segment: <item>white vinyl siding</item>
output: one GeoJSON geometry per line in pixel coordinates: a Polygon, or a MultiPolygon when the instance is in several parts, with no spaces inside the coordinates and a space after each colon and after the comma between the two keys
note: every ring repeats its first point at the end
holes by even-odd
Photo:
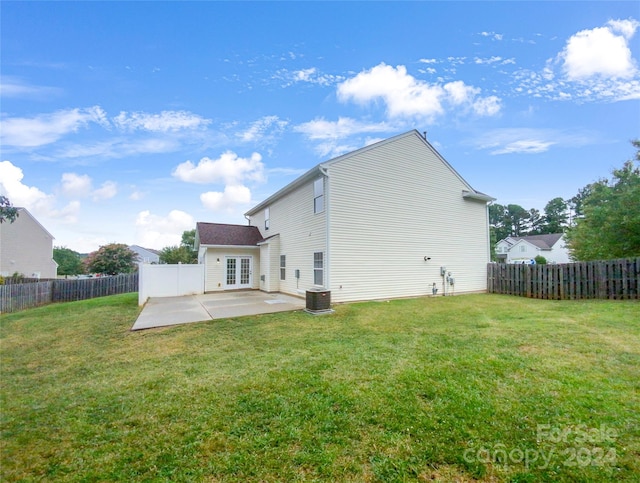
{"type": "Polygon", "coordinates": [[[486,265],[489,260],[489,247],[486,203],[464,199],[461,191],[471,189],[458,176],[417,134],[405,136],[330,164],[328,168],[329,228],[330,257],[327,267],[333,302],[422,295],[430,294],[433,282],[443,292],[439,266],[446,266],[456,280],[455,293],[486,290],[486,265]]]}
{"type": "Polygon", "coordinates": [[[238,248],[230,246],[231,247],[222,247],[208,248],[205,254],[205,292],[219,291],[224,290],[227,282],[226,277],[226,261],[228,257],[251,257],[252,283],[250,288],[256,289],[260,289],[260,277],[256,275],[260,265],[260,250],[248,248],[238,248]]]}
{"type": "Polygon", "coordinates": [[[57,274],[57,265],[53,259],[53,238],[43,226],[28,212],[24,209],[19,209],[17,218],[14,223],[7,222],[0,224],[0,275],[10,276],[17,272],[27,277],[56,278],[57,274]]]}
{"type": "Polygon", "coordinates": [[[259,228],[264,237],[270,237],[277,234],[279,239],[278,253],[271,253],[270,271],[264,275],[272,280],[271,286],[277,286],[279,291],[293,295],[304,296],[306,289],[313,287],[314,277],[312,260],[314,252],[326,252],[326,211],[319,214],[314,214],[314,179],[269,204],[270,212],[270,227],[268,232],[263,231],[264,221],[264,209],[250,216],[250,224],[259,228]],[[287,273],[294,274],[296,269],[300,271],[300,279],[290,275],[284,280],[279,280],[279,254],[286,254],[287,273]]]}

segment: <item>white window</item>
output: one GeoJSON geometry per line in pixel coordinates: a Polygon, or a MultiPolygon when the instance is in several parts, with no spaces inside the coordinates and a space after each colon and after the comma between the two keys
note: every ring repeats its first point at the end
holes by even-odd
{"type": "Polygon", "coordinates": [[[318,285],[323,286],[323,275],[324,269],[323,256],[323,252],[314,252],[314,285],[318,285]]]}
{"type": "Polygon", "coordinates": [[[521,245],[520,248],[520,252],[526,252],[527,250],[527,249],[526,245],[521,245]]]}
{"type": "Polygon", "coordinates": [[[270,221],[270,210],[268,206],[264,211],[265,226],[265,230],[267,230],[269,229],[270,221]]]}
{"type": "Polygon", "coordinates": [[[314,213],[320,213],[324,211],[324,178],[320,178],[314,181],[314,213]]]}
{"type": "Polygon", "coordinates": [[[280,280],[285,280],[286,270],[286,255],[281,255],[280,258],[280,280]]]}

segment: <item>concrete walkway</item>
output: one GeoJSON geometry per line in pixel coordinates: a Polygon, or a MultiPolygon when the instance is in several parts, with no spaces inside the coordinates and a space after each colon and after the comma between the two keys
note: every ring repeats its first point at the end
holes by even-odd
{"type": "Polygon", "coordinates": [[[209,294],[174,297],[149,298],[131,330],[138,330],[176,325],[209,320],[304,309],[305,305],[304,299],[282,294],[269,294],[254,290],[248,291],[224,292],[209,294]]]}

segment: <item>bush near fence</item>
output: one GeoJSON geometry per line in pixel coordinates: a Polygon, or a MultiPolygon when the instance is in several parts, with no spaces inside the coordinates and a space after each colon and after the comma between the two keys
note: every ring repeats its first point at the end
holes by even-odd
{"type": "Polygon", "coordinates": [[[534,298],[564,300],[571,299],[640,299],[640,257],[635,258],[550,265],[489,264],[487,271],[487,292],[514,295],[534,298]]]}
{"type": "Polygon", "coordinates": [[[28,283],[19,283],[0,286],[0,313],[13,312],[51,303],[74,301],[138,291],[138,273],[115,276],[73,280],[53,280],[28,283]]]}

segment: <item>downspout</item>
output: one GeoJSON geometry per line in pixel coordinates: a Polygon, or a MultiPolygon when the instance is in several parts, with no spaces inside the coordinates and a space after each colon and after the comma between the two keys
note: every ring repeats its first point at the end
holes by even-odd
{"type": "Polygon", "coordinates": [[[245,214],[242,216],[244,216],[248,223],[248,226],[251,226],[251,221],[249,217],[245,214]]]}
{"type": "Polygon", "coordinates": [[[490,202],[485,203],[486,228],[487,248],[487,263],[491,263],[491,253],[492,249],[491,242],[490,228],[489,217],[489,206],[490,202]]]}
{"type": "Polygon", "coordinates": [[[325,280],[325,288],[331,291],[330,278],[331,267],[330,260],[330,196],[329,177],[327,168],[321,165],[320,164],[319,169],[321,173],[325,178],[325,226],[326,239],[325,246],[326,259],[325,280]]]}

